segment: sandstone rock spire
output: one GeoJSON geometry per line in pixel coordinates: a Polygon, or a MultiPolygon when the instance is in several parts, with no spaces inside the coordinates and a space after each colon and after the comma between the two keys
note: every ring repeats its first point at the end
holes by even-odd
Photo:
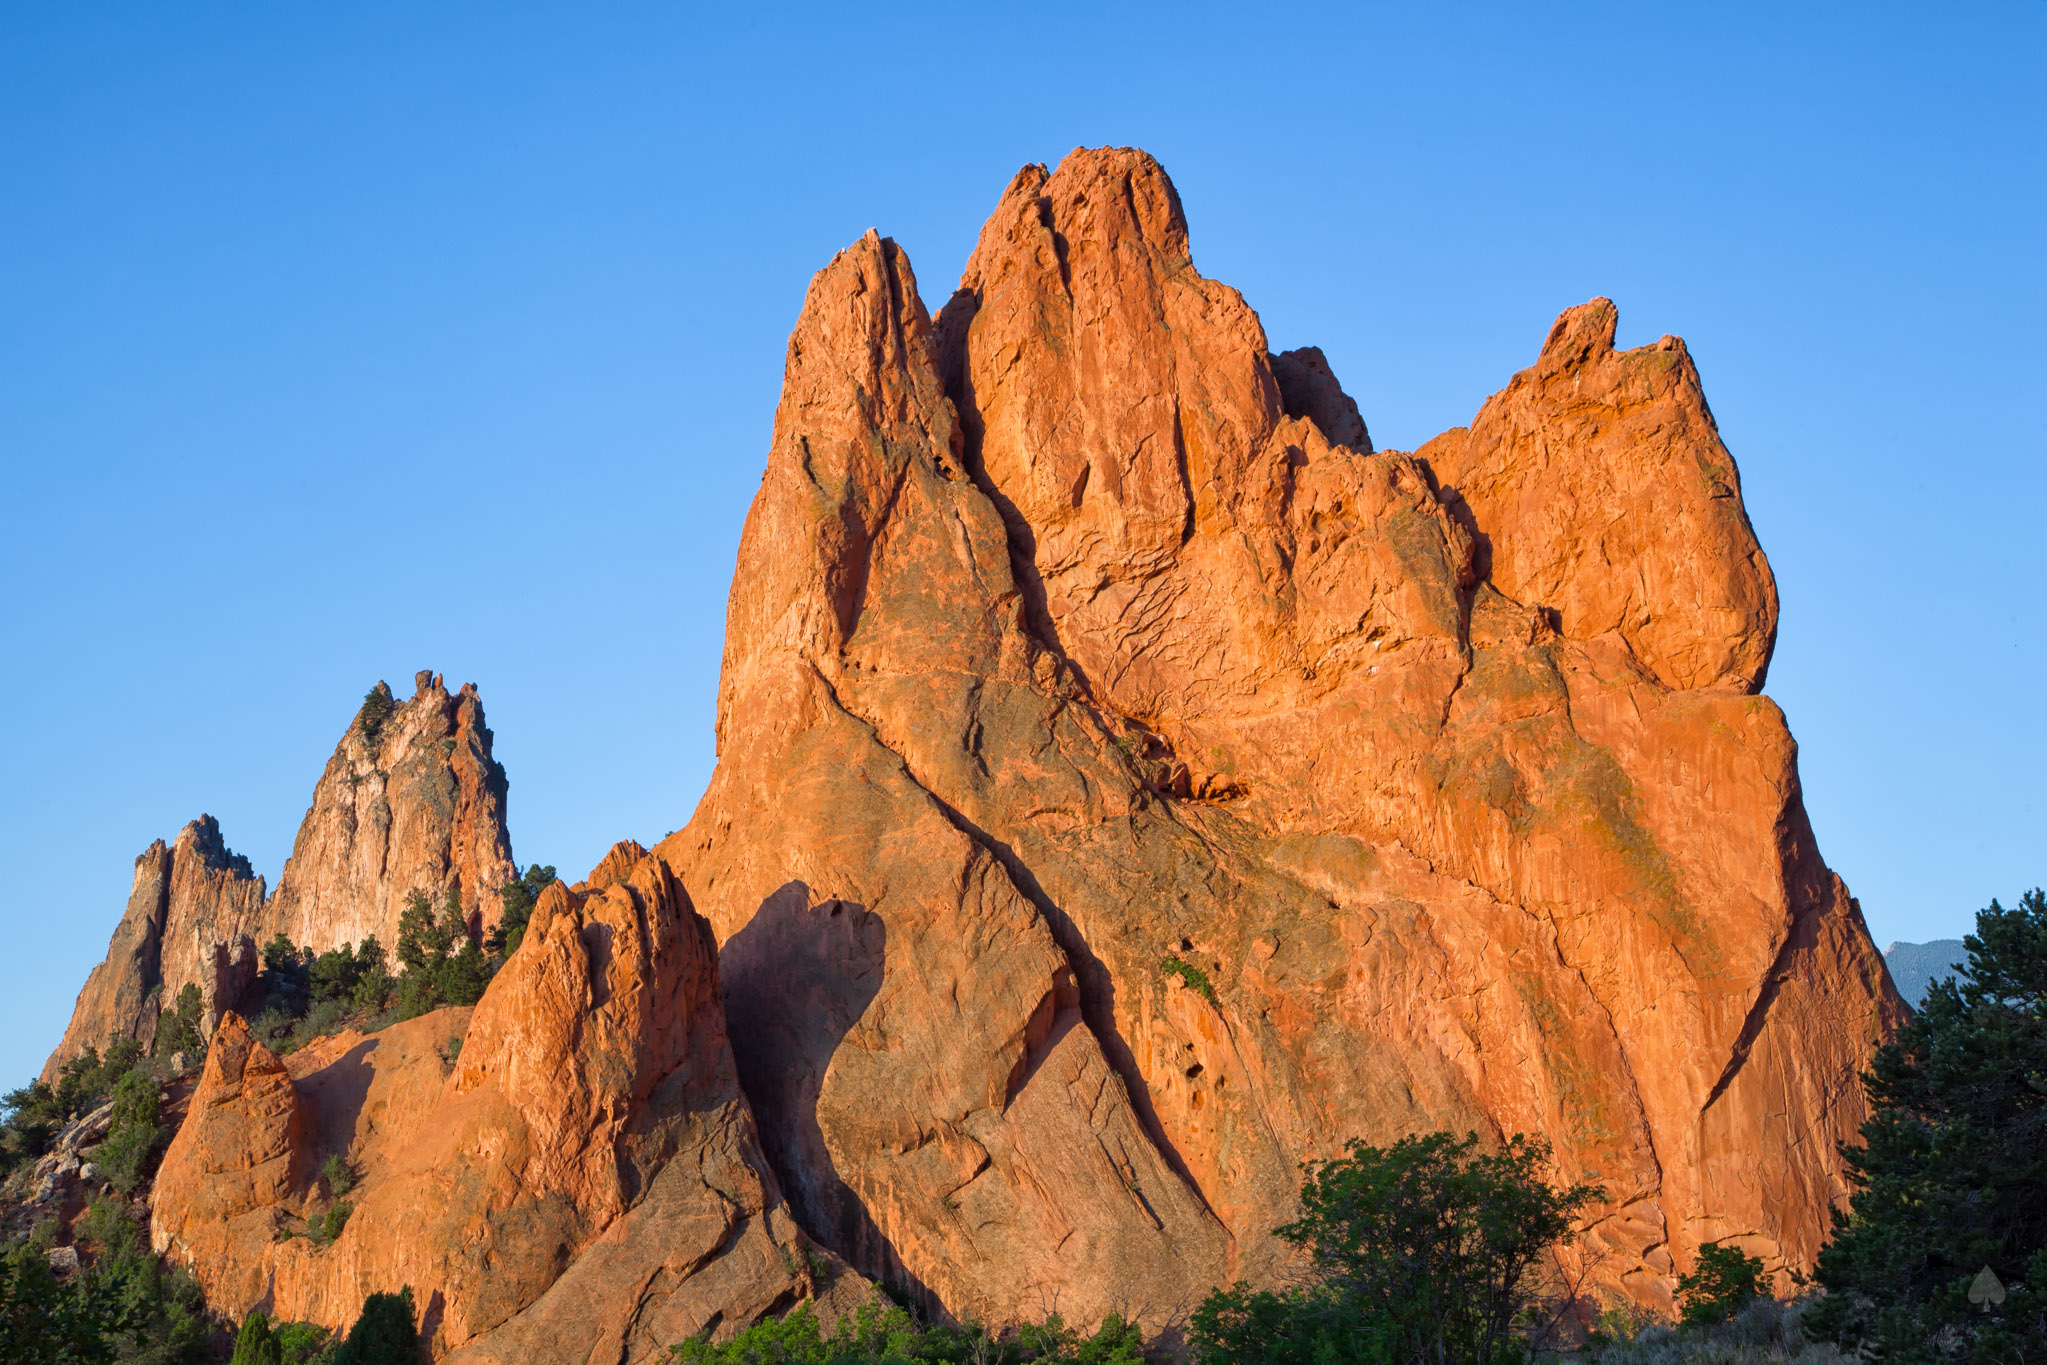
{"type": "Polygon", "coordinates": [[[159,840],[138,858],[130,900],[102,964],[94,968],[79,996],[72,1022],[41,1073],[46,1081],[88,1046],[103,1048],[122,1037],[150,1042],[159,1012],[173,1008],[185,984],[200,986],[203,1031],[209,1035],[224,1011],[233,1008],[257,974],[259,945],[284,932],[300,947],[322,951],[376,936],[388,951],[396,945],[400,917],[411,891],[425,891],[437,908],[451,887],[479,931],[498,911],[497,889],[515,875],[505,821],[506,777],[490,753],[492,738],[473,684],[450,696],[437,675],[421,671],[411,700],[399,703],[381,681],[347,729],[321,777],[274,896],[241,856],[228,851],[215,818],[206,815],[186,826],[168,848],[159,840]]]}
{"type": "Polygon", "coordinates": [[[381,682],[343,735],[314,790],[313,799],[265,912],[262,938],[282,932],[302,947],[327,949],[375,935],[388,951],[396,942],[399,920],[410,892],[423,890],[437,905],[449,888],[457,891],[465,911],[478,926],[497,915],[496,890],[515,875],[505,817],[507,778],[491,752],[492,740],[474,684],[449,695],[437,674],[421,671],[412,698],[399,703],[381,682]]]}
{"type": "Polygon", "coordinates": [[[202,1028],[209,1034],[221,1013],[256,974],[256,949],[250,933],[258,926],[266,886],[245,859],[226,848],[217,820],[204,814],[184,827],[168,847],[159,839],[137,858],[131,896],[102,963],[94,968],[81,991],[66,1034],[43,1068],[42,1079],[52,1082],[64,1064],[90,1047],[102,1050],[120,1038],[150,1043],[159,1013],[174,1008],[186,985],[198,985],[202,998],[202,1028]]]}
{"type": "Polygon", "coordinates": [[[715,776],[690,824],[659,846],[720,938],[738,1069],[771,1129],[767,1148],[805,1226],[871,1275],[891,1277],[954,1312],[1012,1321],[1054,1299],[1078,1321],[1119,1308],[1162,1323],[1229,1277],[1276,1278],[1300,1161],[1421,1129],[1539,1132],[1554,1142],[1562,1177],[1598,1179],[1612,1195],[1594,1235],[1610,1285],[1662,1303],[1701,1241],[1730,1236],[1785,1268],[1809,1265],[1844,1179],[1834,1147],[1861,1119],[1858,1068],[1901,1009],[1852,901],[1813,847],[1783,715],[1758,695],[1775,626],[1775,591],[1690,363],[1676,343],[1615,353],[1608,304],[1566,313],[1533,370],[1420,455],[1378,450],[1320,353],[1273,356],[1245,300],[1194,269],[1181,201],[1152,157],[1106,148],[1018,172],[935,324],[900,248],[871,233],[818,273],[790,342],[782,403],[731,589],[715,776]]]}

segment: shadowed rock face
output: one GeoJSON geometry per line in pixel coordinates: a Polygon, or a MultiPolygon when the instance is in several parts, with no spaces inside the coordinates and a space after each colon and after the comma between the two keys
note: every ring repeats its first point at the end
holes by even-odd
{"type": "Polygon", "coordinates": [[[53,1082],[63,1065],[90,1047],[101,1050],[124,1037],[150,1043],[159,1013],[173,1008],[186,985],[198,985],[203,1001],[202,1025],[208,1032],[256,973],[256,948],[250,935],[258,926],[266,888],[263,879],[254,875],[247,860],[226,848],[216,819],[204,814],[184,828],[169,847],[158,840],[136,860],[134,884],[126,911],[114,932],[106,959],[89,974],[64,1037],[43,1068],[42,1079],[53,1082]]]}
{"type": "Polygon", "coordinates": [[[1605,300],[1565,314],[1529,372],[1420,454],[1376,450],[1319,351],[1274,356],[1243,298],[1193,269],[1178,195],[1144,153],[1101,149],[1017,174],[938,320],[929,319],[902,250],[871,232],[818,273],[792,338],[767,470],[747,523],[730,601],[714,778],[691,823],[658,848],[725,945],[728,1009],[750,1019],[740,1072],[778,1128],[766,1145],[810,1230],[872,1275],[893,1277],[961,1316],[1172,1319],[1219,1281],[1277,1276],[1301,1161],[1425,1128],[1545,1134],[1563,1175],[1605,1185],[1600,1277],[1658,1302],[1703,1241],[1731,1236],[1783,1267],[1808,1266],[1843,1180],[1835,1147],[1862,1119],[1858,1068],[1901,1009],[1853,902],[1813,846],[1783,715],[1758,694],[1777,622],[1774,584],[1741,507],[1738,480],[1679,342],[1616,353],[1605,300]]]}
{"type": "Polygon", "coordinates": [[[350,1323],[368,1292],[412,1286],[434,1353],[474,1362],[584,1359],[620,1362],[664,1359],[667,1346],[703,1328],[750,1321],[812,1288],[800,1240],[769,1175],[727,1046],[712,937],[667,869],[636,846],[622,844],[584,885],[550,888],[535,910],[525,941],[473,1010],[439,1010],[368,1037],[345,1033],[279,1061],[231,1014],[216,1035],[189,1116],[165,1157],[151,1208],[155,1246],[193,1267],[212,1303],[237,1318],[254,1308],[337,1327],[350,1323]],[[329,1155],[342,1154],[360,1177],[342,1236],[325,1248],[279,1234],[327,1206],[318,1171],[329,1155]]]}

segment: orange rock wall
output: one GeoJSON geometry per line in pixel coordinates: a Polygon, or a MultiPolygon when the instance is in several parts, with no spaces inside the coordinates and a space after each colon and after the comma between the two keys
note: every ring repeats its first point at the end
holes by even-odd
{"type": "MultiPolygon", "coordinates": [[[[745,528],[729,606],[713,780],[691,822],[652,852],[622,843],[577,887],[552,887],[483,1002],[275,1058],[228,1015],[155,1189],[154,1242],[193,1267],[216,1305],[342,1325],[370,1291],[413,1286],[436,1354],[466,1362],[653,1361],[691,1331],[728,1332],[810,1295],[842,1303],[882,1278],[945,1313],[993,1322],[1124,1313],[1167,1330],[1219,1283],[1283,1278],[1301,1162],[1420,1130],[1539,1133],[1554,1143],[1558,1176],[1606,1188],[1586,1249],[1601,1289],[1662,1305],[1704,1241],[1732,1238],[1785,1271],[1809,1267],[1845,1181],[1836,1148],[1863,1119],[1858,1070],[1903,1012],[1851,896],[1814,846],[1785,717],[1761,692],[1777,625],[1776,589],[1683,343],[1618,351],[1607,300],[1566,311],[1526,369],[1461,427],[1412,452],[1374,449],[1363,415],[1313,347],[1275,355],[1243,297],[1197,272],[1176,191],[1143,152],[1099,149],[1016,175],[936,320],[900,247],[871,232],[815,276],[791,340],[766,472],[745,528]],[[295,1235],[332,1202],[318,1172],[336,1154],[357,1170],[356,1213],[331,1247],[295,1235]]],[[[425,675],[377,734],[343,737],[257,930],[317,947],[394,934],[407,892],[455,887],[480,923],[511,870],[502,781],[476,695],[425,675]]],[[[152,954],[168,962],[176,857],[155,849],[81,1018],[129,1020],[152,954]]]]}
{"type": "Polygon", "coordinates": [[[1242,296],[1195,271],[1177,194],[1143,153],[1098,150],[1013,180],[940,318],[928,318],[901,248],[871,233],[817,275],[794,333],[765,479],[748,519],[729,609],[716,774],[692,822],[660,847],[725,945],[729,1011],[764,1023],[734,1035],[740,1072],[780,1129],[767,1145],[809,1226],[870,1274],[893,1277],[956,1313],[1015,1319],[1052,1300],[1083,1321],[1120,1306],[1164,1323],[1229,1276],[1275,1277],[1302,1160],[1428,1128],[1544,1133],[1564,1175],[1608,1187],[1594,1243],[1606,1282],[1659,1302],[1702,1241],[1731,1236],[1787,1269],[1809,1265],[1843,1178],[1834,1147],[1861,1119],[1857,1069],[1901,1010],[1852,901],[1813,848],[1784,717],[1757,689],[1775,633],[1775,587],[1740,506],[1738,479],[1679,342],[1617,354],[1604,300],[1564,315],[1537,360],[1473,422],[1414,454],[1375,450],[1319,353],[1274,357],[1242,296]]]}

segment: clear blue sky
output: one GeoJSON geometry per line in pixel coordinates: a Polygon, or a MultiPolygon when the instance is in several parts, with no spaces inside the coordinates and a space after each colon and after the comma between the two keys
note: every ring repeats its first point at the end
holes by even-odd
{"type": "Polygon", "coordinates": [[[1161,157],[1184,195],[1199,268],[1244,290],[1277,347],[1321,344],[1383,445],[1410,448],[1469,415],[1533,355],[1556,312],[1600,293],[1618,300],[1625,344],[1677,332],[1692,344],[1783,592],[1782,634],[1768,690],[1789,711],[1822,850],[1860,897],[1879,943],[1963,933],[1979,905],[2046,880],[2041,593],[2047,354],[2047,3],[1953,5],[1135,7],[524,5],[6,5],[0,9],[0,458],[5,478],[0,854],[8,873],[0,973],[0,1085],[28,1076],[53,1044],[122,907],[136,853],[205,811],[274,883],[318,772],[369,685],[429,667],[480,685],[507,769],[515,853],[581,873],[618,837],[652,840],[685,822],[708,776],[723,613],[740,524],[763,465],[785,342],[811,272],[871,225],[904,243],[935,306],[1012,171],[1080,144],[1139,144],[1161,157]]]}

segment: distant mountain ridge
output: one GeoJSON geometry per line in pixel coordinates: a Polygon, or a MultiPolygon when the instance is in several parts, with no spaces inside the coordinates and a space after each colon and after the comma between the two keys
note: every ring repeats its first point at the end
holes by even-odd
{"type": "Polygon", "coordinates": [[[1962,939],[1941,939],[1920,943],[1893,942],[1884,952],[1884,958],[1898,992],[1916,1009],[1921,1004],[1927,991],[1935,982],[1956,975],[1968,958],[1962,939]]]}

